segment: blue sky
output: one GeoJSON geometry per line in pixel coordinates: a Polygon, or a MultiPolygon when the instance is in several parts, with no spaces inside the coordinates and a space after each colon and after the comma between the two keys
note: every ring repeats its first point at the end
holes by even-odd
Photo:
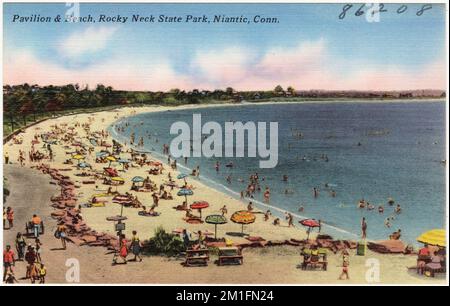
{"type": "Polygon", "coordinates": [[[104,23],[12,23],[12,15],[28,16],[32,14],[47,16],[64,15],[66,8],[65,3],[41,4],[24,3],[20,4],[4,4],[4,52],[5,62],[4,77],[6,82],[53,83],[59,82],[98,83],[129,89],[203,88],[208,89],[231,86],[241,89],[268,89],[277,84],[290,85],[300,89],[408,89],[437,87],[445,88],[445,11],[443,5],[435,5],[418,18],[415,14],[422,4],[409,4],[406,13],[396,14],[399,4],[387,4],[379,22],[368,23],[364,16],[357,17],[353,15],[359,5],[355,4],[343,20],[337,19],[342,10],[342,4],[129,4],[80,4],[80,16],[90,14],[96,19],[100,14],[130,16],[134,15],[207,15],[210,19],[215,15],[239,16],[243,15],[251,19],[256,15],[275,17],[280,21],[276,24],[208,24],[128,23],[124,24],[104,23]],[[31,63],[42,69],[28,71],[26,66],[31,63]]]}

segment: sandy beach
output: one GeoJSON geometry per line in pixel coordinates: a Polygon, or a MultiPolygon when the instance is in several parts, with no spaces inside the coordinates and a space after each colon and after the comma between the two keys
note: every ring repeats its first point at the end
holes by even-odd
{"type": "MultiPolygon", "coordinates": [[[[415,270],[407,270],[416,265],[416,255],[383,255],[368,251],[365,257],[357,256],[351,250],[350,267],[351,280],[337,281],[341,270],[339,254],[329,254],[329,271],[303,271],[297,267],[301,259],[297,246],[279,246],[244,250],[244,266],[219,267],[211,263],[206,268],[186,268],[181,265],[182,259],[170,259],[157,256],[145,257],[143,262],[111,267],[112,255],[107,253],[106,248],[69,245],[67,250],[51,250],[60,246],[50,229],[43,237],[44,249],[43,255],[49,268],[48,279],[49,283],[65,283],[65,260],[72,257],[79,259],[82,269],[80,282],[85,283],[277,283],[296,284],[327,283],[368,283],[366,260],[372,258],[380,263],[380,283],[444,284],[446,279],[438,277],[433,279],[416,275],[415,270]]],[[[30,219],[33,213],[48,217],[53,209],[48,201],[42,200],[58,193],[58,188],[49,184],[50,177],[28,168],[37,166],[41,162],[32,162],[27,158],[35,135],[51,131],[54,125],[73,128],[74,137],[88,143],[88,134],[82,125],[89,123],[91,133],[104,131],[117,120],[139,113],[165,111],[180,108],[170,107],[126,107],[111,111],[66,116],[44,121],[27,129],[17,137],[22,140],[22,144],[15,144],[13,139],[4,145],[4,151],[8,152],[12,165],[5,166],[5,172],[12,194],[5,205],[15,209],[20,231],[25,221],[30,219]],[[24,151],[26,159],[23,168],[18,164],[19,150],[24,151]],[[32,210],[26,209],[28,202],[33,203],[32,210]]],[[[156,217],[146,217],[138,215],[139,209],[126,207],[122,211],[127,218],[125,234],[128,238],[135,229],[141,239],[149,239],[157,228],[161,226],[169,233],[176,229],[186,229],[191,232],[214,232],[214,226],[209,224],[188,224],[184,219],[185,213],[172,208],[182,203],[184,197],[177,196],[174,188],[172,200],[160,200],[156,211],[161,214],[156,217]]],[[[94,184],[82,184],[87,179],[74,174],[81,172],[72,165],[64,164],[74,150],[65,144],[52,144],[54,158],[52,162],[46,160],[42,162],[56,169],[72,169],[64,172],[76,186],[77,204],[88,203],[94,195],[106,193],[108,187],[99,181],[94,184]]],[[[241,201],[209,187],[202,183],[202,179],[189,176],[186,181],[193,186],[194,195],[187,198],[188,202],[207,201],[210,206],[202,212],[203,216],[218,214],[225,204],[228,209],[228,218],[235,211],[246,209],[247,201],[241,201]]],[[[273,217],[264,222],[263,213],[257,213],[255,223],[245,226],[244,232],[251,236],[259,236],[267,240],[279,241],[292,239],[303,240],[307,234],[304,227],[288,227],[286,220],[281,219],[281,226],[273,226],[273,217]]],[[[108,200],[105,207],[82,208],[82,214],[85,221],[95,231],[116,235],[112,223],[106,217],[120,214],[121,206],[108,200]]],[[[141,203],[147,207],[152,205],[151,193],[131,191],[131,179],[136,176],[148,177],[148,167],[130,166],[126,172],[118,171],[126,183],[112,188],[122,194],[128,192],[136,196],[141,203]]],[[[218,236],[230,239],[236,244],[249,242],[243,237],[236,236],[235,232],[240,232],[241,226],[230,221],[218,227],[218,236]]],[[[184,182],[176,179],[179,172],[172,170],[163,159],[164,169],[163,174],[149,176],[156,186],[166,183],[169,171],[179,186],[184,182]]],[[[95,153],[101,149],[97,146],[93,153],[87,154],[84,160],[100,173],[107,164],[95,162],[95,153]]],[[[5,231],[4,244],[13,244],[13,231],[5,231]]],[[[18,263],[17,272],[18,278],[22,276],[24,264],[18,263]]],[[[129,153],[123,153],[120,157],[132,160],[129,153]]],[[[111,136],[106,136],[103,141],[112,143],[111,136]]],[[[121,165],[112,163],[114,168],[121,169],[121,165]]],[[[50,224],[55,227],[55,221],[48,218],[50,224]]],[[[36,144],[36,149],[42,151],[41,144],[36,144]]],[[[197,106],[182,106],[193,110],[197,106]]]]}

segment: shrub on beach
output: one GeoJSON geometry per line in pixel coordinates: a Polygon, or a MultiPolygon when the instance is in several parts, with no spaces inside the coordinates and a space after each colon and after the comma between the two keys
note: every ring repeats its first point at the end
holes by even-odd
{"type": "Polygon", "coordinates": [[[154,236],[147,241],[144,245],[143,249],[145,254],[172,256],[177,255],[184,250],[184,246],[183,242],[179,236],[171,233],[167,233],[162,227],[158,227],[155,231],[154,236]]]}

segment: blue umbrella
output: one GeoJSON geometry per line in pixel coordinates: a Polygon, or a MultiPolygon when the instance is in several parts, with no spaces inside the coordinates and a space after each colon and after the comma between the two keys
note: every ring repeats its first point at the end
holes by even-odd
{"type": "Polygon", "coordinates": [[[87,168],[91,167],[91,165],[85,162],[81,162],[83,163],[79,163],[77,166],[77,167],[82,168],[87,168]]]}
{"type": "Polygon", "coordinates": [[[102,151],[97,153],[96,152],[96,157],[103,157],[109,155],[109,152],[102,151]]]}
{"type": "Polygon", "coordinates": [[[143,182],[144,180],[144,178],[140,176],[136,176],[132,178],[132,182],[143,182]]]}
{"type": "Polygon", "coordinates": [[[180,189],[177,194],[179,196],[185,196],[185,199],[187,205],[187,198],[188,194],[189,196],[193,195],[193,191],[189,189],[183,189],[185,188],[181,189],[180,189]]]}
{"type": "Polygon", "coordinates": [[[177,194],[179,196],[186,196],[190,195],[189,196],[193,195],[193,191],[189,189],[180,189],[177,194]]]}
{"type": "Polygon", "coordinates": [[[90,143],[95,146],[99,145],[98,144],[97,140],[92,138],[88,140],[90,141],[90,143]]]}
{"type": "Polygon", "coordinates": [[[121,163],[130,163],[130,161],[126,159],[119,159],[118,162],[121,163]]]}
{"type": "Polygon", "coordinates": [[[188,177],[188,175],[183,173],[182,173],[178,175],[177,178],[178,179],[184,179],[185,185],[187,182],[186,181],[186,177],[188,177]]]}

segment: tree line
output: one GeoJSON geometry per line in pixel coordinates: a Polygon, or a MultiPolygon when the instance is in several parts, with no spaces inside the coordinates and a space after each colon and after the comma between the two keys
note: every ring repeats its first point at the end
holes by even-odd
{"type": "Polygon", "coordinates": [[[286,91],[279,85],[270,91],[243,91],[239,92],[230,87],[223,90],[219,89],[211,91],[194,89],[190,91],[181,90],[176,88],[166,92],[159,91],[155,92],[147,91],[132,91],[116,90],[109,86],[99,84],[91,90],[87,85],[82,87],[78,84],[70,84],[62,86],[47,86],[31,85],[26,83],[19,85],[3,85],[3,108],[5,123],[9,120],[13,131],[13,125],[26,125],[28,120],[36,121],[36,117],[42,114],[49,114],[69,110],[125,105],[129,104],[136,105],[170,105],[193,104],[216,102],[238,102],[244,100],[267,99],[274,97],[295,95],[295,90],[289,86],[286,91]]]}

